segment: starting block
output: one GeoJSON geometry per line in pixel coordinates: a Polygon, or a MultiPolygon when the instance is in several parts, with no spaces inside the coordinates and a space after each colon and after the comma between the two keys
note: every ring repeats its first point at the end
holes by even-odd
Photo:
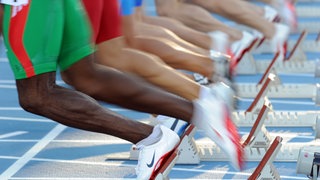
{"type": "MultiPolygon", "coordinates": [[[[251,74],[264,73],[269,66],[273,60],[273,67],[280,73],[302,73],[315,74],[319,73],[317,68],[317,64],[315,60],[308,60],[304,52],[309,51],[319,52],[320,46],[320,42],[314,41],[306,41],[309,43],[303,43],[307,35],[307,31],[303,31],[300,35],[299,39],[295,42],[289,43],[289,48],[291,49],[290,54],[286,57],[281,59],[277,53],[271,61],[266,59],[260,60],[254,60],[253,56],[246,56],[242,59],[238,65],[236,70],[237,74],[251,74]]],[[[263,44],[258,48],[251,52],[256,53],[269,53],[271,52],[270,48],[267,44],[263,44]]]]}
{"type": "Polygon", "coordinates": [[[270,68],[268,68],[258,84],[250,83],[239,83],[235,84],[235,88],[237,89],[238,96],[244,98],[254,98],[259,95],[260,90],[267,91],[267,93],[269,98],[312,98],[315,102],[316,104],[320,104],[320,85],[318,84],[289,84],[291,83],[282,84],[281,85],[280,80],[276,74],[274,73],[268,73],[273,71],[275,71],[271,68],[272,64],[272,62],[270,68]],[[269,78],[271,82],[266,82],[268,81],[269,78]]]}
{"type": "Polygon", "coordinates": [[[248,146],[251,148],[268,148],[268,147],[270,143],[270,136],[266,128],[265,129],[264,120],[265,120],[271,105],[269,101],[267,99],[265,103],[263,106],[260,111],[256,120],[248,136],[242,145],[245,147],[248,146]]]}
{"type": "MultiPolygon", "coordinates": [[[[270,110],[264,123],[266,126],[277,127],[287,127],[285,126],[294,127],[315,127],[316,121],[320,115],[320,111],[272,111],[272,105],[270,105],[270,110]]],[[[277,78],[274,74],[270,73],[268,77],[264,81],[263,85],[259,85],[262,86],[251,104],[246,111],[235,111],[232,113],[233,119],[235,123],[238,127],[252,127],[255,122],[260,109],[263,105],[268,99],[268,94],[270,91],[271,84],[279,84],[280,80],[277,80],[277,78]]],[[[244,91],[238,90],[240,93],[244,91]]],[[[315,99],[320,99],[319,97],[315,99]]]]}
{"type": "Polygon", "coordinates": [[[282,138],[278,136],[278,137],[275,138],[272,144],[264,156],[255,170],[252,174],[248,179],[249,180],[260,180],[264,179],[277,180],[281,179],[280,176],[278,172],[272,163],[274,160],[281,147],[282,138]]]}

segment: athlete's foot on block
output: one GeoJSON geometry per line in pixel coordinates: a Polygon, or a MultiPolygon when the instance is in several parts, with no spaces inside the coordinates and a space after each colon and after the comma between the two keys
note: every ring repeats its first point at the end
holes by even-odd
{"type": "Polygon", "coordinates": [[[276,8],[280,16],[282,22],[286,24],[293,30],[297,30],[298,26],[297,14],[295,6],[293,0],[277,0],[275,4],[274,3],[275,10],[276,8]]]}
{"type": "MultiPolygon", "coordinates": [[[[184,140],[190,141],[189,138],[190,138],[190,134],[193,133],[195,127],[192,125],[188,125],[184,130],[183,134],[181,135],[181,139],[177,147],[178,148],[175,148],[173,152],[163,164],[159,169],[156,174],[149,179],[154,180],[161,180],[168,179],[167,175],[168,175],[173,167],[177,161],[179,157],[181,151],[186,151],[182,149],[186,148],[185,145],[186,144],[181,143],[186,141],[184,140]]],[[[188,148],[190,148],[189,146],[188,148]]]]}
{"type": "Polygon", "coordinates": [[[136,144],[136,145],[139,150],[139,155],[138,164],[136,168],[137,179],[142,180],[148,180],[156,175],[160,167],[163,165],[173,152],[177,146],[180,140],[179,136],[173,131],[166,127],[162,125],[155,125],[153,132],[150,136],[136,144]]]}
{"type": "Polygon", "coordinates": [[[231,56],[212,50],[210,50],[210,57],[214,62],[214,73],[210,80],[213,81],[215,81],[217,77],[220,77],[228,79],[230,81],[232,81],[233,77],[234,73],[235,74],[234,70],[231,65],[231,56]]]}
{"type": "Polygon", "coordinates": [[[218,93],[214,93],[210,92],[210,94],[203,92],[203,95],[198,100],[194,101],[194,114],[192,122],[199,130],[201,130],[213,141],[223,150],[230,159],[233,166],[238,169],[242,169],[243,167],[244,153],[242,145],[240,143],[240,137],[238,133],[237,129],[233,122],[231,118],[231,113],[224,100],[220,97],[218,93]]]}
{"type": "Polygon", "coordinates": [[[242,31],[242,38],[239,40],[232,43],[231,46],[230,52],[228,53],[231,57],[231,63],[230,68],[234,70],[231,70],[234,72],[237,65],[240,61],[244,55],[246,53],[251,50],[255,43],[258,39],[254,36],[248,32],[244,31],[242,31]]]}
{"type": "Polygon", "coordinates": [[[273,37],[269,41],[272,52],[276,53],[278,52],[285,57],[286,56],[287,48],[287,42],[290,32],[290,28],[286,25],[278,23],[275,23],[275,33],[273,37]]]}
{"type": "Polygon", "coordinates": [[[236,94],[236,89],[232,87],[233,85],[232,83],[225,79],[219,79],[221,80],[214,83],[212,83],[207,87],[210,87],[211,92],[217,95],[222,98],[222,102],[223,100],[227,106],[229,111],[232,112],[236,107],[236,100],[235,102],[236,94]]]}
{"type": "Polygon", "coordinates": [[[264,18],[270,22],[278,22],[280,21],[280,17],[279,14],[276,9],[273,8],[269,6],[264,6],[264,18]]]}

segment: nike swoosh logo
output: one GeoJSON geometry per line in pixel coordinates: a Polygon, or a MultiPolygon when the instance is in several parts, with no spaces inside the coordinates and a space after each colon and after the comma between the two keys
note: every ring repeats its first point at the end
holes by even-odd
{"type": "Polygon", "coordinates": [[[147,166],[150,168],[153,166],[155,157],[155,153],[154,151],[152,159],[149,165],[147,162],[147,166]]]}

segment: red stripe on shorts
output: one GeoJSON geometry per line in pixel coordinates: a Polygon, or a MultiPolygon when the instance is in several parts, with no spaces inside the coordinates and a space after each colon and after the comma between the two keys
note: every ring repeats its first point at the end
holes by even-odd
{"type": "Polygon", "coordinates": [[[21,7],[16,6],[16,7],[12,6],[11,9],[11,16],[9,28],[9,41],[11,45],[12,50],[22,65],[26,73],[27,77],[31,77],[31,76],[35,75],[35,73],[32,62],[31,61],[24,46],[23,41],[24,32],[30,7],[30,1],[32,0],[29,0],[28,4],[21,7]]]}

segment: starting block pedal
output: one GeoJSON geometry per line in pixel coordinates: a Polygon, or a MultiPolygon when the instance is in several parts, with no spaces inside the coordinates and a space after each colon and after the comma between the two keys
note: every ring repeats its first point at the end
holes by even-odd
{"type": "Polygon", "coordinates": [[[271,139],[269,134],[267,130],[264,125],[264,120],[265,120],[271,105],[269,101],[267,100],[266,99],[265,103],[261,109],[255,122],[249,134],[246,139],[242,144],[245,147],[249,146],[251,150],[251,148],[268,148],[271,141],[270,139],[271,139]]]}
{"type": "Polygon", "coordinates": [[[167,160],[162,166],[156,173],[155,176],[150,178],[152,180],[169,180],[169,178],[168,176],[170,172],[174,166],[176,161],[177,161],[178,157],[178,149],[175,149],[174,151],[167,160]]]}
{"type": "Polygon", "coordinates": [[[279,137],[276,137],[268,150],[253,173],[252,174],[248,179],[249,180],[260,180],[264,179],[277,180],[281,179],[279,174],[272,162],[273,162],[275,158],[281,147],[282,138],[278,136],[279,137]]]}

